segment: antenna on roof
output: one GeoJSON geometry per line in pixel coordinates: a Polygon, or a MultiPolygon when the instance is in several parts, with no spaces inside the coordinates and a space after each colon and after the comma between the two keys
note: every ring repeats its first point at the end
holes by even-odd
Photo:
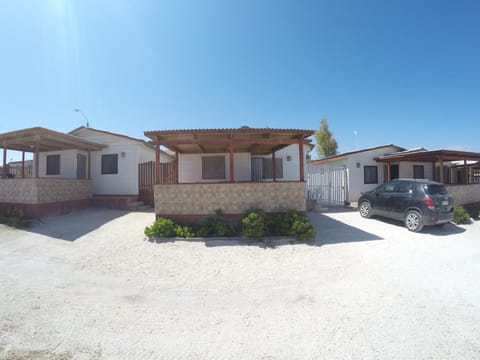
{"type": "Polygon", "coordinates": [[[80,113],[82,116],[86,121],[86,127],[88,128],[90,127],[88,118],[85,115],[82,110],[78,109],[74,109],[75,112],[80,112],[80,113]]]}

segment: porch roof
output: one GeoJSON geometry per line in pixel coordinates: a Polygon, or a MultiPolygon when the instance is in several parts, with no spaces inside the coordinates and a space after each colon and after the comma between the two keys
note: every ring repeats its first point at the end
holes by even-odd
{"type": "Polygon", "coordinates": [[[235,152],[247,152],[256,155],[265,155],[281,149],[291,144],[297,144],[302,143],[310,146],[311,141],[305,138],[314,134],[314,130],[288,129],[254,128],[244,126],[240,128],[205,129],[166,130],[150,131],[145,131],[145,136],[173,151],[186,154],[203,153],[220,153],[229,152],[229,146],[232,144],[235,152]]]}
{"type": "Polygon", "coordinates": [[[453,161],[465,160],[469,160],[480,161],[480,153],[474,152],[469,152],[453,150],[445,150],[435,150],[429,151],[421,150],[414,152],[410,152],[398,153],[382,156],[375,159],[378,162],[410,161],[425,162],[453,161]]]}
{"type": "Polygon", "coordinates": [[[78,149],[81,150],[100,150],[106,147],[105,145],[81,138],[76,136],[55,131],[41,127],[32,127],[34,128],[29,128],[0,134],[0,146],[5,149],[29,152],[42,151],[52,151],[78,149]]]}

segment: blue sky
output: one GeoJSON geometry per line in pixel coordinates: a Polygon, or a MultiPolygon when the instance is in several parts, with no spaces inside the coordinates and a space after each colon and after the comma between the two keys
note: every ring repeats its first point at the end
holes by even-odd
{"type": "Polygon", "coordinates": [[[68,131],[86,123],[75,108],[82,109],[93,127],[143,138],[143,130],[231,127],[239,126],[317,129],[321,118],[326,118],[342,152],[391,143],[410,148],[421,146],[431,149],[446,148],[480,152],[480,2],[476,0],[444,0],[280,1],[247,0],[235,1],[172,1],[25,0],[0,2],[0,133],[39,125],[59,131],[68,131]]]}

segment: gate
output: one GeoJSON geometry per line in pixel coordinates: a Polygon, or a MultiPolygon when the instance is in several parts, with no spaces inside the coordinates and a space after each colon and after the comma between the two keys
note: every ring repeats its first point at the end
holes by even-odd
{"type": "Polygon", "coordinates": [[[345,167],[335,168],[330,168],[312,164],[307,164],[307,196],[308,200],[314,200],[318,203],[330,207],[339,206],[343,206],[348,203],[348,171],[345,167]]]}
{"type": "MultiPolygon", "coordinates": [[[[139,194],[138,199],[151,206],[154,207],[154,196],[155,174],[155,162],[153,161],[143,163],[138,164],[138,184],[139,194]]],[[[172,162],[170,163],[160,163],[160,184],[177,184],[176,162],[172,162]]]]}

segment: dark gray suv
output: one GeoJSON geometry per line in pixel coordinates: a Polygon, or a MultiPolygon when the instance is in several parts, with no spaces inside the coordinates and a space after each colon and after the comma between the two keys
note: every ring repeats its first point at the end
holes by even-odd
{"type": "Polygon", "coordinates": [[[377,215],[391,218],[403,221],[408,230],[416,232],[421,231],[424,225],[438,225],[450,222],[453,217],[453,200],[444,185],[440,183],[421,179],[396,179],[383,184],[370,191],[363,193],[358,200],[358,206],[361,217],[368,217],[373,215],[377,215]]]}

